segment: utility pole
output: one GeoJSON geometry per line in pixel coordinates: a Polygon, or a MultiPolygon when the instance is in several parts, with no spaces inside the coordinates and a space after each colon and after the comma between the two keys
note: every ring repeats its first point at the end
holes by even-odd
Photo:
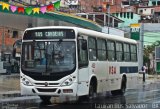
{"type": "Polygon", "coordinates": [[[139,67],[141,68],[143,65],[143,54],[144,46],[143,48],[144,44],[144,23],[141,23],[140,35],[139,48],[139,67]]]}
{"type": "Polygon", "coordinates": [[[106,8],[107,6],[108,18],[108,35],[110,33],[109,29],[110,25],[110,6],[108,2],[107,4],[106,8]]]}

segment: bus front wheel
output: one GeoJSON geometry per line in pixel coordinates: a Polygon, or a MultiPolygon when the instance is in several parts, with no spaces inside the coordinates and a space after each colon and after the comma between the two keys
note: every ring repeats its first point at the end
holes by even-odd
{"type": "Polygon", "coordinates": [[[42,101],[42,102],[47,103],[49,103],[51,98],[51,96],[39,96],[42,101]]]}
{"type": "Polygon", "coordinates": [[[122,80],[121,89],[119,91],[120,94],[123,95],[125,94],[126,89],[126,85],[127,81],[125,77],[124,76],[122,80]]]}
{"type": "Polygon", "coordinates": [[[96,99],[97,93],[97,82],[96,78],[92,78],[92,79],[89,86],[89,90],[88,94],[83,96],[79,96],[77,100],[78,102],[82,102],[87,100],[88,101],[92,101],[95,97],[96,99]]]}
{"type": "Polygon", "coordinates": [[[114,95],[124,95],[126,90],[126,85],[127,81],[126,77],[123,77],[122,80],[121,85],[121,89],[117,90],[115,90],[111,91],[111,94],[114,95]]]}
{"type": "Polygon", "coordinates": [[[94,83],[91,82],[89,87],[89,91],[88,95],[80,96],[78,97],[77,102],[78,103],[82,103],[88,101],[86,102],[90,101],[89,102],[93,100],[96,96],[96,93],[94,83]]]}
{"type": "Polygon", "coordinates": [[[94,82],[91,82],[89,88],[89,95],[88,96],[89,100],[91,100],[95,98],[97,94],[96,89],[96,85],[94,85],[94,82]]]}

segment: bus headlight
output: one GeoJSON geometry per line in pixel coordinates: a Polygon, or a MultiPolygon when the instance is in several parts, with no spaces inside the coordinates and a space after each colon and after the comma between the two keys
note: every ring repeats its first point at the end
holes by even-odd
{"type": "Polygon", "coordinates": [[[30,81],[25,78],[22,78],[22,83],[25,85],[29,86],[33,86],[30,81]]]}
{"type": "Polygon", "coordinates": [[[64,81],[61,85],[62,86],[68,86],[72,84],[74,80],[72,77],[70,77],[64,81]]]}

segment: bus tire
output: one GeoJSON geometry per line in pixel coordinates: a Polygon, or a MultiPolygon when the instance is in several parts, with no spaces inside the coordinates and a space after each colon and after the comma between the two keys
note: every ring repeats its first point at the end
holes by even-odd
{"type": "Polygon", "coordinates": [[[92,82],[89,86],[89,96],[88,94],[89,99],[93,99],[94,97],[94,86],[92,82]]]}
{"type": "Polygon", "coordinates": [[[94,86],[94,82],[91,82],[89,86],[89,91],[88,95],[80,96],[78,98],[77,103],[82,103],[86,102],[91,101],[96,97],[96,93],[97,95],[95,88],[96,90],[95,84],[94,86]]]}
{"type": "Polygon", "coordinates": [[[51,98],[51,96],[39,96],[42,101],[42,102],[47,103],[49,103],[51,98]]]}
{"type": "Polygon", "coordinates": [[[88,95],[79,96],[77,100],[77,103],[87,102],[86,101],[88,102],[89,101],[92,101],[95,97],[96,99],[97,93],[97,79],[94,77],[93,77],[90,82],[88,95]]]}
{"type": "Polygon", "coordinates": [[[124,95],[126,91],[127,78],[125,76],[122,78],[121,89],[120,88],[119,93],[120,95],[124,95]]]}
{"type": "Polygon", "coordinates": [[[126,90],[126,88],[127,78],[124,76],[123,76],[121,84],[121,89],[117,90],[115,90],[111,91],[111,94],[114,95],[124,95],[126,90]]]}
{"type": "Polygon", "coordinates": [[[82,96],[79,96],[76,103],[83,103],[87,101],[88,101],[88,96],[86,95],[82,96]]]}
{"type": "Polygon", "coordinates": [[[111,93],[113,96],[116,95],[117,95],[116,92],[116,90],[112,90],[111,93]]]}
{"type": "Polygon", "coordinates": [[[88,98],[90,100],[94,100],[92,99],[96,98],[97,94],[97,82],[96,78],[93,78],[90,83],[89,87],[89,91],[88,98]]]}

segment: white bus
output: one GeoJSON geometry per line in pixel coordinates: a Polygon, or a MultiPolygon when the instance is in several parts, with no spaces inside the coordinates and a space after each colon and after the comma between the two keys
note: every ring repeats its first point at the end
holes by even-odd
{"type": "Polygon", "coordinates": [[[21,95],[37,95],[44,101],[49,101],[53,97],[73,97],[80,98],[86,96],[91,99],[95,96],[95,94],[107,91],[111,91],[112,94],[124,94],[126,89],[127,88],[131,88],[137,83],[138,79],[138,72],[137,49],[137,42],[134,40],[113,35],[106,34],[98,32],[92,30],[84,29],[76,27],[56,26],[51,26],[47,27],[42,27],[30,28],[25,30],[24,35],[22,39],[22,48],[20,76],[21,90],[21,95]]]}

